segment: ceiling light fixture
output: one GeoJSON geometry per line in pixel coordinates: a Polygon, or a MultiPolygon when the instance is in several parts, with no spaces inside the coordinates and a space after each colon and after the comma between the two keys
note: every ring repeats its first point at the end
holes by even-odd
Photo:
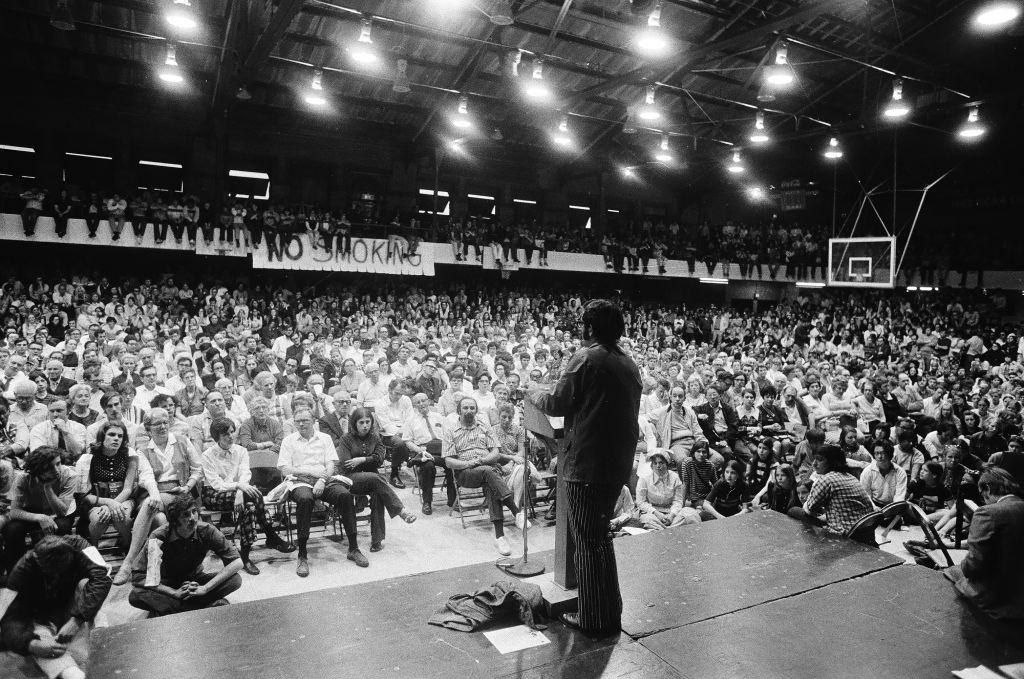
{"type": "Polygon", "coordinates": [[[843,157],[843,152],[836,137],[832,137],[829,141],[828,146],[824,153],[825,158],[832,160],[837,160],[843,157]]]}
{"type": "Polygon", "coordinates": [[[664,163],[668,163],[673,161],[674,157],[670,149],[669,142],[669,138],[668,134],[662,133],[659,147],[655,152],[654,156],[657,161],[664,163]]]}
{"type": "Polygon", "coordinates": [[[530,97],[536,99],[547,99],[552,93],[545,83],[543,77],[543,59],[535,59],[533,63],[532,76],[525,86],[525,93],[530,97]]]}
{"type": "Polygon", "coordinates": [[[356,43],[350,51],[352,58],[358,63],[368,65],[375,63],[378,58],[372,47],[373,42],[371,34],[372,30],[371,19],[363,19],[361,23],[360,34],[356,43]]]}
{"type": "Polygon", "coordinates": [[[306,103],[315,106],[323,106],[327,104],[327,98],[321,92],[323,91],[322,80],[322,70],[316,69],[311,81],[310,90],[305,93],[303,98],[306,103]]]}
{"type": "Polygon", "coordinates": [[[964,124],[958,129],[958,135],[961,139],[970,140],[976,139],[982,136],[986,133],[987,129],[980,121],[979,110],[980,105],[974,103],[969,110],[968,117],[964,124]]]}
{"type": "Polygon", "coordinates": [[[459,97],[459,103],[457,113],[452,120],[452,124],[458,128],[465,129],[472,126],[472,122],[468,114],[468,100],[467,96],[463,95],[459,97]]]}
{"type": "Polygon", "coordinates": [[[164,65],[158,72],[159,78],[165,82],[173,84],[179,84],[183,82],[184,78],[180,71],[176,58],[176,46],[169,42],[166,47],[166,55],[164,65]]]}
{"type": "Polygon", "coordinates": [[[1000,28],[1016,20],[1021,15],[1021,8],[1019,2],[1000,1],[987,3],[978,10],[974,17],[975,26],[984,30],[992,30],[1000,28]]]}
{"type": "Polygon", "coordinates": [[[661,118],[661,113],[655,105],[655,86],[652,85],[647,87],[644,106],[640,110],[638,114],[640,118],[646,121],[655,121],[661,118]]]}
{"type": "Polygon", "coordinates": [[[756,112],[754,128],[749,137],[750,141],[758,144],[767,142],[771,139],[765,128],[764,117],[764,113],[760,110],[756,112]]]}
{"type": "Polygon", "coordinates": [[[502,26],[511,25],[514,20],[511,4],[509,0],[497,0],[495,4],[495,10],[488,16],[492,24],[502,26]]]}
{"type": "Polygon", "coordinates": [[[668,46],[668,40],[660,27],[660,23],[662,8],[662,4],[661,0],[656,0],[651,12],[648,17],[647,27],[638,34],[636,40],[636,44],[640,51],[649,56],[659,56],[665,52],[668,46]]]}
{"type": "Polygon", "coordinates": [[[396,72],[392,87],[393,92],[398,93],[407,93],[411,91],[410,82],[407,73],[408,62],[404,59],[398,59],[396,67],[396,72]]]}
{"type": "Polygon", "coordinates": [[[238,100],[243,101],[248,101],[252,99],[252,95],[245,85],[243,83],[238,89],[235,96],[238,100]]]}
{"type": "Polygon", "coordinates": [[[568,128],[568,115],[562,115],[556,130],[552,137],[553,141],[557,144],[564,147],[572,145],[572,137],[568,128]]]}
{"type": "Polygon", "coordinates": [[[752,201],[757,202],[764,200],[766,197],[766,193],[763,188],[756,186],[751,186],[746,189],[746,194],[748,198],[752,201]]]}
{"type": "Polygon", "coordinates": [[[738,149],[733,152],[731,163],[726,167],[730,173],[737,174],[744,172],[746,168],[743,164],[740,152],[738,149]]]}
{"type": "Polygon", "coordinates": [[[795,81],[795,74],[788,62],[788,44],[784,41],[779,43],[776,51],[774,63],[765,69],[764,77],[765,83],[773,87],[780,88],[789,86],[795,81]]]}
{"type": "Polygon", "coordinates": [[[74,18],[69,6],[69,0],[57,0],[56,4],[52,13],[50,21],[50,25],[57,29],[67,31],[75,31],[75,25],[74,18]]]}
{"type": "Polygon", "coordinates": [[[193,11],[189,0],[173,0],[172,4],[164,16],[167,23],[176,28],[186,30],[190,30],[195,29],[198,24],[193,11]]]}
{"type": "Polygon", "coordinates": [[[903,80],[898,78],[894,81],[891,99],[883,112],[883,116],[890,119],[897,119],[902,118],[910,113],[911,108],[903,98],[903,80]]]}

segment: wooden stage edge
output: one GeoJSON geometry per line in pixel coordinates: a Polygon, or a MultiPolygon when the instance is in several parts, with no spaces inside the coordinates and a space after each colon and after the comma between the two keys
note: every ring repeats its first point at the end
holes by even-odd
{"type": "MultiPolygon", "coordinates": [[[[823,535],[781,514],[760,513],[621,539],[615,542],[624,602],[623,633],[609,639],[590,639],[552,620],[544,634],[550,643],[502,656],[481,633],[456,632],[425,623],[454,593],[474,591],[510,577],[488,563],[239,604],[100,629],[93,633],[90,677],[140,676],[148,679],[215,678],[405,677],[451,679],[642,676],[646,678],[745,677],[935,676],[970,665],[1024,661],[1022,646],[968,609],[939,574],[903,562],[879,550],[823,535]]],[[[547,551],[534,557],[550,569],[553,555],[547,551]]]]}

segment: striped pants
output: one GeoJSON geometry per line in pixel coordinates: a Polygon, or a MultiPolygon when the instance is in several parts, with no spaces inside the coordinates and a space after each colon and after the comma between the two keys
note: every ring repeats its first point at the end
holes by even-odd
{"type": "Polygon", "coordinates": [[[621,491],[621,486],[570,481],[564,482],[569,534],[575,545],[574,563],[578,584],[579,607],[578,612],[581,628],[589,629],[618,628],[621,622],[622,602],[619,586],[612,538],[609,532],[609,525],[616,502],[621,491]]]}
{"type": "MultiPolygon", "coordinates": [[[[262,496],[255,501],[247,496],[244,500],[240,513],[234,517],[236,529],[240,535],[240,544],[243,549],[251,547],[255,543],[257,534],[256,523],[267,524],[262,496]]],[[[217,491],[208,486],[204,486],[202,495],[204,507],[209,510],[224,511],[234,511],[235,490],[217,491]]]]}

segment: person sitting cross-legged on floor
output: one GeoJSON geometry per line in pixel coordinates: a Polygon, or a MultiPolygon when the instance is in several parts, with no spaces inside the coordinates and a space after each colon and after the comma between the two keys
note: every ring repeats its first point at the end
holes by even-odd
{"type": "Polygon", "coordinates": [[[640,519],[643,527],[650,530],[657,530],[686,524],[701,523],[697,510],[683,506],[683,485],[678,475],[669,469],[669,454],[660,448],[647,455],[651,471],[640,475],[637,485],[637,505],[640,511],[640,519]]]}
{"type": "Polygon", "coordinates": [[[334,444],[328,434],[314,431],[314,416],[311,410],[303,408],[294,412],[293,421],[297,430],[283,438],[278,463],[278,467],[287,480],[290,498],[296,505],[296,518],[298,557],[296,572],[301,578],[309,575],[307,545],[315,502],[319,498],[324,504],[332,505],[338,510],[349,545],[347,558],[361,567],[367,567],[369,563],[364,554],[359,550],[353,497],[342,482],[331,478],[337,473],[338,457],[334,444]]]}
{"type": "Polygon", "coordinates": [[[59,536],[49,535],[41,539],[31,551],[22,556],[10,573],[5,586],[0,592],[0,646],[20,654],[31,656],[40,669],[51,679],[82,679],[86,676],[82,668],[87,664],[91,624],[109,592],[111,581],[104,566],[97,564],[83,552],[90,544],[80,536],[59,536]]]}
{"type": "Polygon", "coordinates": [[[360,407],[353,410],[349,417],[348,431],[340,440],[337,448],[340,473],[350,479],[353,483],[347,490],[354,495],[369,495],[371,512],[371,552],[381,551],[385,533],[384,510],[393,518],[399,516],[407,523],[413,523],[416,519],[415,515],[407,511],[395,492],[377,472],[384,459],[384,444],[374,425],[373,415],[369,409],[360,407]]]}
{"type": "Polygon", "coordinates": [[[248,451],[235,442],[236,427],[234,422],[226,418],[217,418],[210,424],[210,434],[216,443],[204,451],[201,458],[205,483],[203,487],[203,505],[210,510],[233,511],[237,530],[241,533],[241,556],[244,571],[251,575],[258,575],[260,571],[250,559],[251,549],[256,540],[256,523],[265,531],[267,547],[286,553],[294,551],[294,547],[283,540],[272,527],[266,512],[262,493],[251,482],[248,451]]]}
{"type": "Polygon", "coordinates": [[[495,546],[499,553],[507,557],[511,552],[511,547],[504,534],[502,506],[508,508],[516,518],[517,525],[522,526],[525,521],[525,514],[520,512],[511,491],[502,479],[496,466],[499,460],[499,444],[490,430],[477,420],[478,404],[472,397],[463,397],[457,404],[459,419],[455,427],[445,427],[442,436],[442,449],[446,465],[453,470],[458,486],[468,488],[484,488],[489,502],[489,513],[495,532],[495,546]]]}
{"type": "Polygon", "coordinates": [[[146,547],[140,552],[133,565],[132,575],[133,588],[129,596],[129,604],[159,616],[228,604],[225,597],[241,587],[242,582],[238,572],[243,568],[243,562],[235,548],[216,527],[199,520],[198,507],[190,494],[176,496],[164,509],[168,523],[153,532],[146,547]],[[211,551],[223,561],[223,568],[215,573],[203,571],[203,561],[211,551]]]}

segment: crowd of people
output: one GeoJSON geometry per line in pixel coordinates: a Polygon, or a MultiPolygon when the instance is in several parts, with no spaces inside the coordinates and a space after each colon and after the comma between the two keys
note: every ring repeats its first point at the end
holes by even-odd
{"type": "Polygon", "coordinates": [[[169,238],[195,246],[197,240],[238,248],[259,247],[264,240],[286,241],[297,234],[307,234],[324,244],[350,249],[352,235],[373,236],[397,235],[408,240],[413,251],[419,241],[451,243],[457,262],[483,258],[484,248],[495,247],[505,262],[546,265],[548,251],[601,253],[609,270],[643,273],[664,272],[665,259],[686,260],[692,274],[699,260],[713,272],[716,266],[737,263],[743,277],[766,274],[774,278],[784,264],[789,278],[802,278],[825,272],[828,230],[819,225],[769,223],[681,223],[675,219],[611,220],[600,236],[596,230],[524,218],[507,226],[483,214],[435,220],[418,212],[401,217],[397,212],[388,224],[370,225],[348,218],[344,210],[225,197],[217,203],[192,195],[145,190],[120,193],[81,192],[62,188],[54,193],[32,186],[18,194],[20,205],[5,207],[21,214],[25,235],[34,235],[39,216],[48,215],[55,219],[55,236],[65,238],[68,218],[83,218],[93,239],[106,219],[113,241],[127,234],[140,243],[149,231],[158,245],[169,238]]]}
{"type": "MultiPolygon", "coordinates": [[[[297,576],[309,575],[309,527],[318,502],[340,517],[347,541],[347,558],[359,567],[370,565],[358,541],[355,516],[363,503],[371,510],[371,553],[383,549],[387,517],[411,523],[432,512],[439,476],[450,507],[461,488],[485,488],[496,551],[507,556],[506,521],[522,527],[530,518],[521,501],[558,454],[558,442],[524,431],[522,406],[529,393],[549,390],[580,343],[581,292],[365,278],[357,285],[328,284],[298,292],[265,280],[84,275],[12,277],[0,286],[0,522],[8,590],[17,595],[1,626],[4,644],[42,660],[64,658],[111,586],[131,585],[130,603],[157,616],[224,603],[244,574],[255,577],[254,549],[295,552],[297,576]],[[40,611],[26,593],[71,564],[81,572],[93,604],[40,611]],[[126,556],[112,580],[76,556],[80,547],[112,537],[126,556]],[[280,536],[280,499],[295,504],[296,541],[280,536]],[[199,511],[231,515],[238,547],[199,511]],[[398,492],[409,483],[421,488],[419,513],[405,506],[398,492]],[[201,566],[208,553],[221,558],[225,568],[207,573],[201,566]],[[43,614],[53,629],[32,625],[43,614]]],[[[943,532],[956,529],[954,496],[982,501],[993,487],[1017,493],[1024,476],[1021,430],[1024,394],[1023,338],[1003,324],[995,297],[964,291],[918,294],[814,291],[757,312],[622,300],[626,330],[620,349],[636,363],[643,379],[633,477],[622,490],[609,530],[655,530],[763,509],[784,512],[845,536],[866,513],[903,498],[917,502],[943,532]]]]}

